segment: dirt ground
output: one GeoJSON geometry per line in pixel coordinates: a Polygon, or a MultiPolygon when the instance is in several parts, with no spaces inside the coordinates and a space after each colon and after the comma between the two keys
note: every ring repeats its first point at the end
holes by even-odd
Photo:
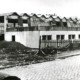
{"type": "MultiPolygon", "coordinates": [[[[20,78],[22,79],[20,80],[80,80],[80,55],[76,56],[75,56],[63,59],[57,59],[54,61],[50,61],[41,63],[33,64],[22,66],[18,66],[11,68],[0,70],[0,72],[6,73],[11,75],[18,76],[20,78]]],[[[74,51],[71,53],[75,54],[75,53],[79,54],[80,52],[80,51],[74,51]]]]}

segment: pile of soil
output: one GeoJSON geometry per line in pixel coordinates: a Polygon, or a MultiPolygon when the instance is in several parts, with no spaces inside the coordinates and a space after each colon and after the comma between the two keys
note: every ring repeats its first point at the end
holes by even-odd
{"type": "Polygon", "coordinates": [[[25,50],[31,49],[29,47],[25,47],[25,46],[17,42],[10,42],[4,41],[0,41],[0,49],[7,49],[7,51],[11,52],[9,51],[13,52],[12,51],[14,52],[16,50],[23,50],[27,49],[25,50]]]}
{"type": "Polygon", "coordinates": [[[15,64],[24,63],[22,62],[26,60],[25,59],[30,55],[28,54],[32,49],[28,47],[26,47],[23,45],[17,42],[13,42],[1,41],[0,44],[0,61],[2,61],[2,63],[0,64],[5,65],[11,65],[15,64]],[[5,62],[4,63],[4,61],[5,61],[5,62]]]}
{"type": "Polygon", "coordinates": [[[47,61],[51,61],[56,59],[57,55],[56,52],[57,54],[56,49],[52,50],[54,49],[45,49],[47,48],[40,50],[42,51],[38,52],[38,49],[32,49],[28,47],[26,47],[23,45],[17,42],[13,42],[1,41],[0,44],[0,64],[3,66],[14,66],[18,65],[16,66],[20,65],[18,66],[23,65],[27,65],[31,64],[36,63],[47,61]]]}

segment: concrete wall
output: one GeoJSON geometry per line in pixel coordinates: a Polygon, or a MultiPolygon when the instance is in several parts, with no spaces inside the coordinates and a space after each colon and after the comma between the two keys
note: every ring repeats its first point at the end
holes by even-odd
{"type": "Polygon", "coordinates": [[[15,35],[15,41],[18,42],[19,42],[24,45],[28,47],[35,48],[39,48],[39,31],[25,31],[21,32],[6,32],[5,35],[5,40],[8,41],[12,41],[12,35],[15,35]]]}
{"type": "Polygon", "coordinates": [[[80,31],[40,31],[40,35],[42,36],[43,35],[52,35],[52,40],[56,40],[56,35],[65,35],[65,40],[68,40],[68,35],[75,35],[75,40],[80,40],[78,37],[80,35],[80,31]]]}
{"type": "MultiPolygon", "coordinates": [[[[24,45],[28,47],[35,48],[39,48],[39,31],[25,31],[21,32],[6,32],[5,35],[5,40],[8,41],[12,41],[12,36],[15,35],[15,41],[18,42],[19,42],[24,45]]],[[[65,35],[64,40],[68,40],[68,35],[75,35],[75,40],[80,40],[79,38],[80,32],[80,31],[40,31],[41,39],[42,37],[42,35],[52,35],[52,40],[56,40],[56,35],[65,35]]]]}

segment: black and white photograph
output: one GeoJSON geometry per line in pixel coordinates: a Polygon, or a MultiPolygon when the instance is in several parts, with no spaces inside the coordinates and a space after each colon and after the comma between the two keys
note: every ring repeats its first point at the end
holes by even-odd
{"type": "Polygon", "coordinates": [[[0,80],[80,80],[80,0],[0,0],[1,1],[0,4],[0,80]]]}

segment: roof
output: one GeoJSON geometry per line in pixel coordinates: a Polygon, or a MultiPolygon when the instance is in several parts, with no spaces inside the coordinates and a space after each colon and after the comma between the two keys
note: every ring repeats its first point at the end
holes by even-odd
{"type": "Polygon", "coordinates": [[[40,18],[42,15],[40,14],[35,14],[40,18]]]}
{"type": "Polygon", "coordinates": [[[46,16],[44,15],[40,16],[43,17],[46,19],[46,16]]]}
{"type": "Polygon", "coordinates": [[[40,18],[36,15],[38,14],[31,13],[30,16],[30,17],[35,16],[38,18],[40,18]]]}
{"type": "Polygon", "coordinates": [[[53,18],[54,19],[58,17],[54,15],[53,15],[49,16],[53,18]]]}
{"type": "Polygon", "coordinates": [[[21,13],[20,16],[25,16],[25,15],[29,17],[31,16],[26,13],[21,13]]]}
{"type": "Polygon", "coordinates": [[[60,21],[62,19],[58,16],[55,18],[53,19],[56,21],[60,21]]]}
{"type": "Polygon", "coordinates": [[[15,12],[12,12],[8,13],[0,14],[0,16],[10,16],[15,14],[15,15],[19,16],[19,14],[15,12]]]}
{"type": "Polygon", "coordinates": [[[45,17],[48,18],[50,17],[50,14],[46,14],[45,17]]]}
{"type": "Polygon", "coordinates": [[[66,17],[63,17],[62,20],[64,22],[68,21],[67,20],[66,17]]]}
{"type": "Polygon", "coordinates": [[[70,17],[69,20],[73,21],[72,17],[70,17]]]}
{"type": "MultiPolygon", "coordinates": [[[[13,18],[15,19],[19,18],[17,17],[18,16],[23,17],[21,16],[26,16],[30,17],[35,16],[41,20],[42,21],[50,21],[55,20],[60,21],[58,20],[62,20],[66,21],[64,20],[71,21],[75,21],[76,22],[80,20],[78,19],[73,17],[69,17],[68,19],[68,17],[64,17],[58,16],[55,14],[44,14],[46,15],[42,14],[37,14],[33,13],[29,14],[25,13],[18,14],[17,12],[12,12],[8,13],[0,14],[1,18],[3,16],[8,16],[8,18],[11,18],[11,16],[13,20],[12,14],[13,15],[17,15],[14,17],[16,17],[18,18],[13,18]]],[[[25,19],[26,19],[26,18],[25,17],[25,19]]]]}

